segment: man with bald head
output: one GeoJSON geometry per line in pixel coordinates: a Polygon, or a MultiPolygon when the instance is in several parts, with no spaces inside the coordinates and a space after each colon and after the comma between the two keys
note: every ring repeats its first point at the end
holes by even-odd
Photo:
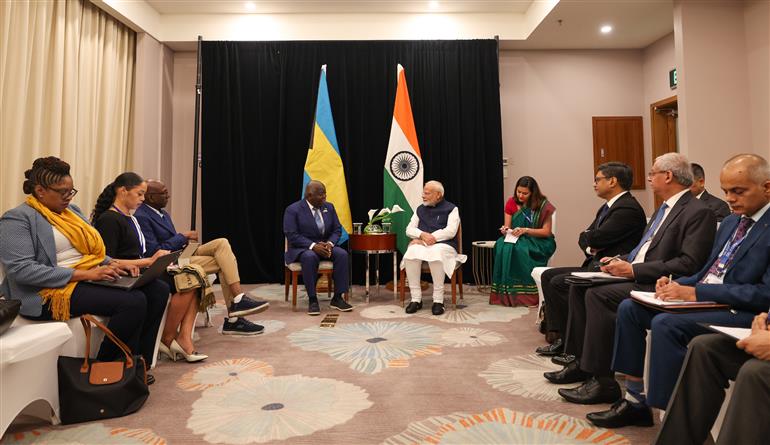
{"type": "Polygon", "coordinates": [[[460,224],[459,210],[455,205],[444,199],[444,187],[438,180],[425,183],[422,195],[423,203],[415,211],[406,229],[406,235],[412,239],[403,258],[402,266],[406,271],[411,297],[411,301],[405,310],[409,315],[422,308],[422,300],[420,280],[422,261],[428,262],[433,282],[433,296],[432,315],[440,315],[444,313],[443,299],[445,275],[451,277],[458,261],[465,262],[465,255],[458,255],[456,235],[460,224]]]}
{"type": "Polygon", "coordinates": [[[656,281],[655,296],[662,300],[699,301],[712,301],[729,305],[730,310],[674,313],[664,313],[641,305],[632,300],[623,301],[618,310],[612,370],[626,374],[627,396],[615,402],[609,410],[587,414],[588,419],[598,426],[614,428],[629,425],[652,426],[651,407],[665,409],[676,383],[690,340],[710,331],[699,323],[746,328],[751,327],[755,315],[767,310],[770,303],[770,258],[768,254],[770,243],[770,215],[767,211],[770,206],[770,166],[766,160],[755,154],[742,154],[729,159],[721,170],[720,183],[733,214],[725,218],[719,228],[713,248],[704,267],[693,275],[670,281],[668,276],[662,276],[656,281]],[[649,328],[652,340],[650,355],[648,391],[645,395],[643,381],[646,332],[649,328]]]}
{"type": "MultiPolygon", "coordinates": [[[[237,260],[227,238],[217,238],[199,246],[190,259],[191,263],[200,265],[207,274],[218,273],[228,313],[221,334],[247,336],[263,333],[263,327],[242,317],[264,311],[269,308],[269,303],[253,300],[241,290],[237,260]]],[[[197,231],[177,232],[169,214],[164,209],[168,203],[170,197],[166,184],[157,180],[148,180],[145,201],[136,211],[134,215],[139,222],[146,242],[147,255],[152,255],[159,249],[175,251],[183,248],[191,241],[197,242],[199,238],[197,231]]]]}
{"type": "Polygon", "coordinates": [[[342,228],[333,204],[326,201],[326,189],[322,181],[310,180],[305,189],[304,198],[288,206],[284,212],[283,229],[289,246],[285,254],[285,263],[300,262],[302,266],[303,281],[309,298],[308,315],[320,315],[320,307],[316,292],[316,285],[320,261],[333,261],[334,295],[330,303],[331,308],[344,312],[352,311],[352,307],[343,298],[349,287],[348,255],[346,250],[336,246],[342,234],[342,228]]]}

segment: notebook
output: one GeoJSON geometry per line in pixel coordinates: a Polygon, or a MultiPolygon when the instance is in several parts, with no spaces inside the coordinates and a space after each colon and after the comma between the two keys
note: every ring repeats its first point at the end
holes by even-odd
{"type": "Polygon", "coordinates": [[[87,281],[92,284],[129,290],[144,286],[153,280],[158,278],[166,273],[166,268],[179,257],[182,252],[181,250],[167,254],[156,259],[155,262],[140,275],[136,277],[122,276],[113,281],[108,280],[92,281],[87,281]]]}

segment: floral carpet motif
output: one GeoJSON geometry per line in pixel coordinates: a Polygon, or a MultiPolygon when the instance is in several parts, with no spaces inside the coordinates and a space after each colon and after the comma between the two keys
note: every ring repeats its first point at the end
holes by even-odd
{"type": "Polygon", "coordinates": [[[359,412],[373,406],[366,391],[358,386],[332,379],[308,377],[300,375],[265,377],[260,372],[248,372],[240,375],[238,379],[221,386],[215,386],[204,390],[200,399],[193,403],[191,416],[186,425],[196,434],[202,434],[206,442],[232,444],[261,443],[311,434],[346,422],[359,412]]]}
{"type": "Polygon", "coordinates": [[[79,426],[62,428],[33,430],[20,433],[6,435],[1,444],[84,444],[125,445],[166,445],[166,440],[156,435],[152,430],[144,429],[110,428],[98,422],[79,426]]]}
{"type": "Polygon", "coordinates": [[[532,354],[520,356],[501,360],[491,363],[487,369],[478,374],[482,378],[495,389],[514,395],[545,401],[563,401],[557,390],[560,386],[549,382],[543,377],[544,372],[559,370],[563,368],[550,362],[550,357],[544,357],[532,354]]]}
{"type": "Polygon", "coordinates": [[[501,334],[483,329],[466,327],[446,329],[441,336],[441,342],[443,346],[458,347],[468,347],[493,346],[508,341],[501,334]]]}
{"type": "Polygon", "coordinates": [[[246,373],[257,373],[265,377],[273,375],[273,368],[269,364],[251,359],[247,358],[239,358],[237,359],[230,359],[201,366],[183,375],[177,383],[178,388],[188,391],[201,391],[216,386],[221,386],[238,379],[246,373]]]}
{"type": "Polygon", "coordinates": [[[445,313],[439,316],[432,315],[429,306],[431,300],[427,300],[427,308],[425,302],[423,309],[413,314],[406,314],[400,305],[379,305],[365,308],[361,312],[361,316],[365,318],[374,319],[415,318],[425,318],[455,324],[471,324],[476,325],[489,322],[508,322],[529,314],[529,309],[525,307],[506,307],[490,305],[485,302],[481,303],[472,303],[467,305],[459,304],[455,310],[448,305],[445,313]]]}
{"type": "Polygon", "coordinates": [[[292,344],[306,351],[319,351],[327,354],[336,360],[346,363],[355,371],[367,374],[376,374],[390,367],[406,367],[410,358],[441,354],[442,349],[440,341],[443,330],[434,326],[404,322],[364,322],[337,326],[333,329],[313,327],[289,334],[288,338],[292,344]]]}
{"type": "Polygon", "coordinates": [[[595,427],[587,421],[560,414],[544,413],[526,413],[503,408],[497,408],[484,412],[475,414],[457,413],[446,416],[434,417],[411,423],[406,430],[399,434],[386,439],[383,443],[389,445],[403,445],[419,443],[448,444],[576,444],[626,445],[630,443],[625,437],[610,430],[595,427]]]}

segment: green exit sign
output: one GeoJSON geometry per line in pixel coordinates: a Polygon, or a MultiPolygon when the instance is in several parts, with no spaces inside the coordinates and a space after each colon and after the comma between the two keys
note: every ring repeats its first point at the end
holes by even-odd
{"type": "Polygon", "coordinates": [[[669,81],[670,89],[676,89],[678,84],[677,70],[675,68],[669,71],[669,81]]]}

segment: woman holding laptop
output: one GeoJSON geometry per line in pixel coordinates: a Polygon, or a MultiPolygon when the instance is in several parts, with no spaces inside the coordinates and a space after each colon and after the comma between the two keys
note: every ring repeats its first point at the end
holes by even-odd
{"type": "MultiPolygon", "coordinates": [[[[99,234],[71,202],[77,191],[74,187],[69,164],[55,157],[36,158],[31,168],[25,172],[24,191],[28,196],[23,204],[5,213],[0,220],[0,261],[6,273],[0,292],[8,298],[22,301],[21,316],[36,320],[64,320],[87,313],[110,317],[107,327],[134,351],[143,354],[147,366],[152,362],[155,340],[168,297],[168,286],[161,282],[152,283],[139,289],[127,291],[90,284],[84,281],[114,280],[123,275],[138,273],[137,267],[129,263],[118,262],[106,255],[106,248],[99,234]]],[[[105,338],[98,353],[98,360],[110,362],[124,356],[115,344],[105,338]]],[[[148,375],[148,384],[155,380],[148,375]]]]}
{"type": "MultiPolygon", "coordinates": [[[[145,245],[144,236],[133,213],[142,203],[147,189],[147,184],[140,176],[132,172],[126,172],[118,176],[111,184],[107,185],[98,198],[91,217],[93,224],[102,236],[108,254],[116,258],[118,263],[144,268],[149,267],[160,257],[171,252],[160,250],[150,257],[145,257],[145,245]]],[[[189,362],[196,362],[204,360],[208,357],[195,351],[192,336],[198,304],[194,291],[174,293],[170,302],[165,325],[163,329],[159,351],[175,361],[179,355],[189,362]]],[[[165,273],[162,280],[166,283],[165,293],[176,291],[173,278],[165,273]]]]}

